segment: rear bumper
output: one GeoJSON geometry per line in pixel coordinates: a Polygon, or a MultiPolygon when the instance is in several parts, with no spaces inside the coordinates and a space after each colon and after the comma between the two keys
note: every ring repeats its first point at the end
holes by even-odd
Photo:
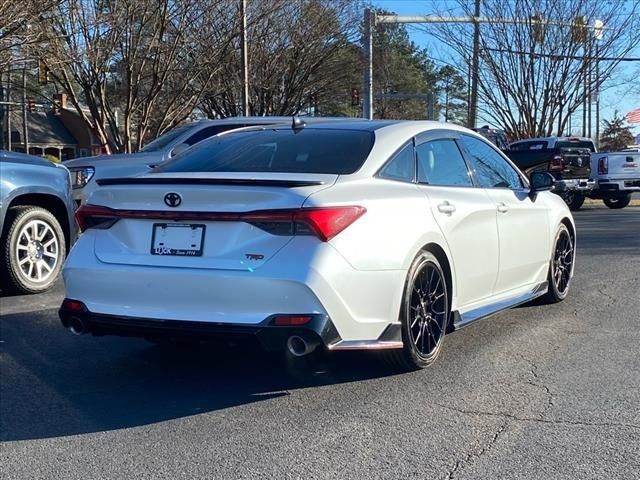
{"type": "MultiPolygon", "coordinates": [[[[140,336],[135,329],[143,328],[197,331],[199,324],[204,330],[239,329],[252,334],[268,326],[264,322],[274,315],[310,315],[328,317],[338,334],[338,348],[357,345],[363,348],[379,348],[378,341],[400,341],[395,334],[392,339],[382,336],[388,326],[396,324],[406,271],[356,271],[332,246],[325,243],[316,245],[311,237],[296,237],[270,260],[255,270],[222,270],[198,268],[108,264],[97,259],[93,251],[93,235],[90,229],[82,236],[66,262],[63,273],[67,297],[82,302],[86,308],[87,319],[98,333],[140,336]]],[[[327,347],[336,348],[326,337],[321,337],[327,347]]],[[[386,347],[397,348],[385,343],[386,347]]]]}
{"type": "Polygon", "coordinates": [[[267,351],[280,351],[286,348],[287,339],[293,335],[302,336],[309,340],[318,341],[327,348],[339,344],[342,340],[330,319],[325,315],[313,315],[311,321],[302,326],[275,326],[271,324],[274,317],[270,317],[256,325],[228,324],[221,323],[127,317],[92,313],[86,307],[81,311],[65,310],[64,303],[58,314],[65,328],[75,327],[76,333],[88,334],[96,336],[105,336],[105,335],[154,339],[166,338],[205,341],[214,341],[218,339],[255,340],[267,351]],[[83,326],[79,331],[77,325],[83,326]]]}
{"type": "Polygon", "coordinates": [[[599,180],[593,195],[602,195],[607,196],[607,194],[616,193],[629,193],[640,192],[640,179],[622,179],[618,180],[611,180],[603,181],[599,180]]]}
{"type": "Polygon", "coordinates": [[[577,190],[585,192],[589,192],[596,187],[596,183],[594,180],[586,179],[565,179],[560,177],[560,175],[556,175],[555,192],[561,193],[567,191],[572,191],[577,190]]]}

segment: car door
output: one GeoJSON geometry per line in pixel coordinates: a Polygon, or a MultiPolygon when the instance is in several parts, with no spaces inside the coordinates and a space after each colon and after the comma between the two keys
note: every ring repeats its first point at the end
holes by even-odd
{"type": "Polygon", "coordinates": [[[529,196],[528,184],[521,173],[497,150],[490,144],[482,139],[462,134],[460,141],[473,171],[474,180],[487,194],[492,204],[497,220],[500,250],[499,261],[499,271],[493,293],[498,294],[533,283],[546,273],[549,260],[548,253],[550,249],[549,213],[543,202],[537,202],[529,196]]]}
{"type": "Polygon", "coordinates": [[[456,132],[420,136],[416,142],[417,178],[419,187],[429,199],[432,213],[445,238],[452,256],[457,299],[459,308],[474,304],[490,296],[497,277],[498,259],[498,235],[494,205],[483,189],[475,188],[467,165],[455,140],[456,132]]]}

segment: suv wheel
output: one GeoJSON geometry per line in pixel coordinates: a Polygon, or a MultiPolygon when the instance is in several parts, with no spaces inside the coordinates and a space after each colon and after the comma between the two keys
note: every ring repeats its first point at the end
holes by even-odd
{"type": "Polygon", "coordinates": [[[50,288],[58,276],[66,255],[65,237],[59,222],[49,211],[39,207],[16,207],[12,209],[13,218],[9,223],[2,239],[2,256],[5,261],[2,270],[3,283],[19,293],[40,293],[50,288]]]}

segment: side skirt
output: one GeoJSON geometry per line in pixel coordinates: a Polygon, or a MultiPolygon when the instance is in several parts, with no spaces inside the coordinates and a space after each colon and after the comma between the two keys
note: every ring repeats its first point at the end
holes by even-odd
{"type": "Polygon", "coordinates": [[[483,306],[463,313],[457,311],[452,314],[452,332],[465,327],[476,321],[496,314],[503,311],[531,301],[547,293],[548,289],[548,281],[544,281],[537,285],[530,291],[492,304],[483,306]]]}

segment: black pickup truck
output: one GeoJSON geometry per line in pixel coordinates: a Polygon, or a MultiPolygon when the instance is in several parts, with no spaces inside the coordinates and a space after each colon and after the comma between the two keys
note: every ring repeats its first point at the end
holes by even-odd
{"type": "Polygon", "coordinates": [[[591,153],[597,151],[591,139],[575,137],[549,137],[524,140],[511,143],[504,152],[527,176],[536,171],[543,171],[551,173],[556,179],[555,191],[563,198],[572,210],[576,210],[581,207],[586,196],[595,185],[591,179],[590,162],[591,153]]]}

